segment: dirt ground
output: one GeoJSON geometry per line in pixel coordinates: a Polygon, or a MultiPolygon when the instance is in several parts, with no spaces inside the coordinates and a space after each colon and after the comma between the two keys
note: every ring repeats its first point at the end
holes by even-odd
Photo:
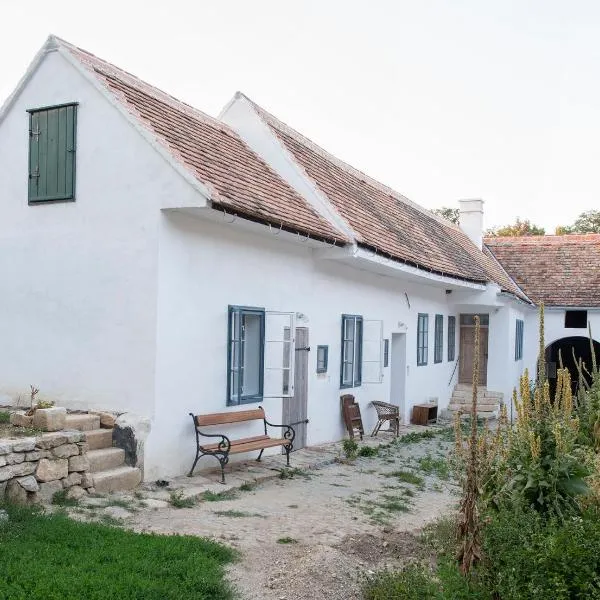
{"type": "Polygon", "coordinates": [[[317,470],[291,470],[282,472],[282,478],[272,479],[249,489],[229,491],[222,495],[205,497],[190,508],[176,508],[167,503],[143,497],[143,493],[106,499],[89,499],[88,509],[78,508],[79,517],[87,510],[103,513],[105,519],[120,518],[125,526],[141,531],[187,534],[209,537],[232,546],[240,551],[240,561],[229,567],[229,577],[238,590],[241,600],[342,600],[359,599],[365,577],[382,568],[397,566],[414,555],[418,544],[415,535],[422,526],[452,511],[457,501],[457,489],[451,479],[446,456],[452,444],[438,434],[435,438],[412,443],[393,443],[379,450],[378,456],[359,458],[350,464],[336,463],[317,470]]]}

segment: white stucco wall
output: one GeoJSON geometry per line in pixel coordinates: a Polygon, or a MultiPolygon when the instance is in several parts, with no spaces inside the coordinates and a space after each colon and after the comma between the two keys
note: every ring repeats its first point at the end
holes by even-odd
{"type": "Polygon", "coordinates": [[[96,89],[57,52],[48,54],[0,123],[0,393],[27,396],[30,383],[40,388],[41,394],[69,407],[96,407],[149,415],[153,414],[156,323],[158,221],[161,199],[184,194],[186,185],[96,89]],[[76,202],[28,206],[28,108],[78,101],[76,176],[76,202]]]}
{"type": "MultiPolygon", "coordinates": [[[[160,225],[159,346],[157,368],[157,411],[148,443],[145,466],[147,480],[170,469],[172,473],[183,473],[190,468],[195,445],[189,411],[197,414],[235,410],[226,406],[227,328],[227,309],[229,304],[303,313],[307,320],[296,325],[309,327],[310,341],[308,399],[308,444],[337,440],[345,435],[340,413],[340,393],[353,393],[360,403],[364,425],[369,434],[375,422],[375,410],[367,405],[373,400],[390,401],[391,368],[384,369],[383,384],[368,384],[349,390],[340,390],[341,318],[342,313],[362,315],[366,319],[381,319],[384,323],[384,338],[390,338],[393,331],[406,331],[406,387],[404,419],[409,420],[411,406],[436,396],[441,410],[447,405],[452,389],[448,382],[455,364],[447,361],[447,314],[458,315],[443,287],[419,285],[354,269],[336,262],[314,258],[314,251],[299,244],[291,244],[261,228],[261,234],[244,231],[236,226],[208,221],[182,214],[164,212],[160,225]],[[427,366],[416,366],[416,329],[418,312],[429,313],[429,360],[427,366]],[[442,363],[434,364],[434,317],[436,313],[444,314],[444,350],[442,363]],[[316,346],[320,344],[329,345],[328,375],[316,375],[316,346]],[[411,309],[406,303],[405,291],[409,297],[411,309]]],[[[267,399],[262,403],[271,421],[281,422],[282,399],[267,399]]],[[[234,437],[259,432],[260,423],[253,427],[246,424],[225,427],[234,437]]],[[[204,465],[216,465],[216,460],[203,458],[204,465]]],[[[390,343],[390,364],[394,363],[393,348],[390,343]]],[[[243,405],[239,409],[250,408],[257,405],[243,405]]]]}

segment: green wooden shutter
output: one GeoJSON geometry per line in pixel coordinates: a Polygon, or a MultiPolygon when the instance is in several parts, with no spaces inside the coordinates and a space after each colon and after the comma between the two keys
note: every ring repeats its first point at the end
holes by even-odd
{"type": "Polygon", "coordinates": [[[29,202],[36,202],[73,200],[75,189],[75,153],[76,131],[76,104],[69,104],[30,111],[29,180],[29,202]]]}

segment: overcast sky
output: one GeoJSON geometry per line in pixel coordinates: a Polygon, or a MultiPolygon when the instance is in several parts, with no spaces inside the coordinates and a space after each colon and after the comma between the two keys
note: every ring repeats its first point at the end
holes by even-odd
{"type": "Polygon", "coordinates": [[[570,224],[583,209],[600,208],[600,2],[593,0],[372,0],[360,2],[345,0],[213,0],[104,0],[100,3],[65,0],[0,0],[0,102],[5,100],[50,32],[110,61],[215,117],[237,89],[331,152],[426,207],[456,206],[459,198],[482,197],[485,201],[486,227],[528,218],[552,232],[557,224],[570,224]]]}

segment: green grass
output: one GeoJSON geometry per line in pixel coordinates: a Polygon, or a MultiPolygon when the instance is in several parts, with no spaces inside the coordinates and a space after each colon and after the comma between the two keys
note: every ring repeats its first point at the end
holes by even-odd
{"type": "Polygon", "coordinates": [[[251,491],[255,489],[256,485],[256,483],[252,482],[245,482],[238,488],[242,491],[251,491]]]}
{"type": "Polygon", "coordinates": [[[295,539],[288,536],[280,538],[279,538],[276,543],[283,544],[295,544],[299,542],[295,539]]]}
{"type": "Polygon", "coordinates": [[[214,511],[213,514],[220,516],[233,518],[256,517],[266,518],[265,516],[257,513],[250,513],[245,511],[233,510],[226,510],[222,511],[214,511]]]}
{"type": "Polygon", "coordinates": [[[223,501],[235,499],[237,495],[235,489],[232,489],[221,492],[214,492],[207,489],[202,495],[202,500],[210,502],[223,501]]]}
{"type": "Polygon", "coordinates": [[[290,479],[297,477],[302,477],[310,480],[311,474],[299,468],[289,468],[285,467],[280,470],[279,478],[283,480],[290,479]]]}
{"type": "Polygon", "coordinates": [[[435,438],[436,434],[433,430],[425,430],[423,431],[417,431],[408,433],[403,435],[396,439],[397,443],[402,443],[406,444],[417,443],[424,440],[429,439],[435,438]]]}
{"type": "Polygon", "coordinates": [[[445,458],[436,458],[429,455],[421,457],[417,460],[420,469],[428,475],[435,475],[441,479],[446,480],[450,478],[450,468],[448,462],[445,458]]]}
{"type": "Polygon", "coordinates": [[[193,507],[196,503],[196,499],[192,497],[184,497],[183,490],[181,489],[170,492],[169,502],[173,507],[178,508],[189,508],[193,507]]]}
{"type": "Polygon", "coordinates": [[[52,501],[53,505],[68,507],[74,507],[78,505],[78,500],[76,499],[67,497],[68,489],[64,489],[59,491],[53,494],[52,501]]]}
{"type": "Polygon", "coordinates": [[[410,471],[406,470],[398,470],[387,473],[385,473],[386,477],[393,477],[404,483],[406,483],[418,486],[422,486],[424,483],[424,478],[410,471]]]}
{"type": "Polygon", "coordinates": [[[10,413],[5,411],[0,411],[0,423],[5,424],[9,423],[10,421],[10,413]]]}
{"type": "Polygon", "coordinates": [[[235,559],[235,552],[214,542],[191,536],[140,534],[99,524],[84,523],[73,521],[63,514],[45,515],[34,509],[21,509],[5,507],[9,514],[9,520],[0,524],[0,599],[20,600],[103,600],[114,598],[121,600],[178,600],[182,598],[231,600],[235,595],[224,577],[224,565],[235,559]]]}

